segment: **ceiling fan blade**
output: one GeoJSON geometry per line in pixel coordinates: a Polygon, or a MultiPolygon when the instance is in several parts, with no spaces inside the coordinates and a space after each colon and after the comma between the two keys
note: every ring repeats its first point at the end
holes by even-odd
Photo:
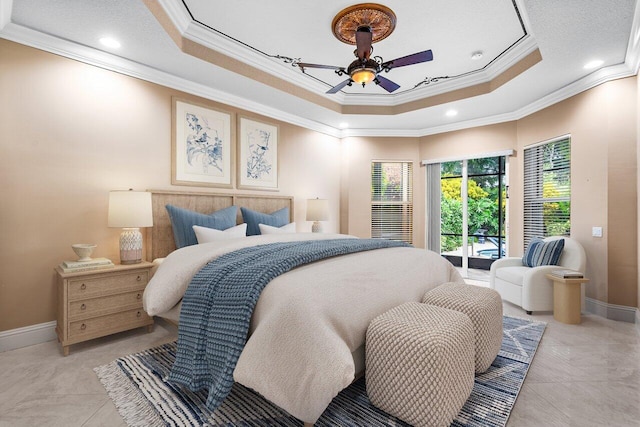
{"type": "Polygon", "coordinates": [[[433,60],[433,54],[431,50],[425,50],[427,51],[420,52],[410,55],[385,62],[381,66],[382,69],[388,69],[400,67],[414,64],[421,63],[433,60]]]}
{"type": "Polygon", "coordinates": [[[393,92],[399,88],[400,88],[400,86],[394,82],[380,75],[377,75],[376,79],[373,81],[377,84],[382,87],[387,91],[390,93],[393,92]]]}
{"type": "Polygon", "coordinates": [[[372,39],[372,33],[370,27],[361,27],[356,30],[355,36],[357,49],[357,55],[360,60],[369,59],[371,51],[372,39]]]}
{"type": "Polygon", "coordinates": [[[348,83],[351,83],[351,78],[349,78],[335,86],[326,92],[328,94],[332,94],[336,93],[346,86],[350,84],[348,83]]]}
{"type": "Polygon", "coordinates": [[[301,69],[308,68],[331,69],[335,70],[344,69],[343,67],[327,65],[316,64],[308,63],[297,63],[298,67],[303,68],[301,69]]]}

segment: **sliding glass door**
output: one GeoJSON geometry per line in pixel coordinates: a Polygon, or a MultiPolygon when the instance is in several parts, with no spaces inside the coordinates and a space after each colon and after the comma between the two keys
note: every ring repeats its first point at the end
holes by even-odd
{"type": "MultiPolygon", "coordinates": [[[[504,256],[506,245],[505,224],[506,190],[505,156],[483,158],[444,162],[440,163],[440,253],[456,266],[461,267],[463,276],[470,277],[470,270],[488,270],[493,261],[504,256]]],[[[478,278],[483,278],[480,273],[478,278]]]]}

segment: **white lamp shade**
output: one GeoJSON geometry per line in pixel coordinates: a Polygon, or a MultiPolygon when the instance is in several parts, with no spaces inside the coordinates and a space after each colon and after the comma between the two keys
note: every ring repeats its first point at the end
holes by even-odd
{"type": "Polygon", "coordinates": [[[327,221],[329,218],[329,203],[327,199],[307,199],[307,204],[306,221],[327,221]]]}
{"type": "Polygon", "coordinates": [[[152,208],[151,193],[142,191],[111,191],[109,194],[108,227],[128,228],[149,227],[153,225],[152,208]]]}

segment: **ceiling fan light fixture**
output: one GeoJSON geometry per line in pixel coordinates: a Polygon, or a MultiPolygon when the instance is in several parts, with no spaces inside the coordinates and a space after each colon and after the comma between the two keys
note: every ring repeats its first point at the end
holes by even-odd
{"type": "Polygon", "coordinates": [[[332,27],[337,38],[345,43],[357,45],[354,51],[356,58],[347,68],[337,66],[297,62],[297,66],[305,73],[305,68],[333,69],[336,74],[340,76],[347,74],[348,78],[330,88],[326,93],[334,94],[340,91],[346,86],[351,86],[354,82],[360,84],[364,87],[367,83],[374,82],[390,94],[400,88],[398,84],[380,75],[382,71],[388,72],[392,69],[434,60],[431,49],[394,59],[386,62],[379,56],[371,57],[374,42],[381,40],[392,32],[395,27],[395,13],[385,6],[372,3],[363,3],[344,9],[334,19],[332,27]]]}
{"type": "Polygon", "coordinates": [[[368,68],[357,69],[352,71],[351,76],[352,80],[357,83],[362,84],[363,86],[367,83],[369,83],[375,79],[376,75],[376,71],[372,69],[368,68]]]}

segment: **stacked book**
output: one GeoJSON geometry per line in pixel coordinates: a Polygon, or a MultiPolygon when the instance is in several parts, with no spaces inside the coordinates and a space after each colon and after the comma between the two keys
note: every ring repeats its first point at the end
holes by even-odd
{"type": "Polygon", "coordinates": [[[555,270],[551,272],[552,275],[563,278],[571,279],[582,278],[584,277],[582,273],[577,271],[565,269],[563,270],[555,270]]]}
{"type": "Polygon", "coordinates": [[[62,263],[60,265],[61,270],[66,273],[73,272],[85,271],[102,269],[115,267],[112,261],[106,258],[95,258],[85,261],[65,261],[62,263]]]}

